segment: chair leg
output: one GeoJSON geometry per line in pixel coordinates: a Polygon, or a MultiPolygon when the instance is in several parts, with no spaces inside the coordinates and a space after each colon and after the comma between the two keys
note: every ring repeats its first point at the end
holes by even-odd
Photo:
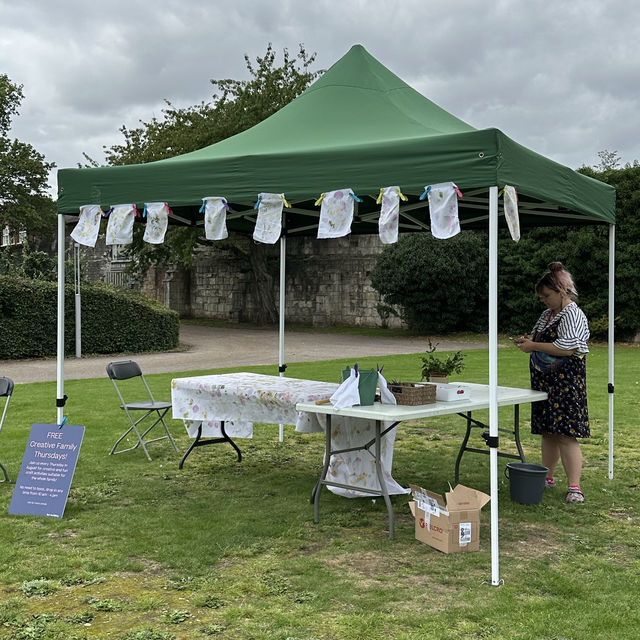
{"type": "Polygon", "coordinates": [[[1,468],[5,478],[5,482],[9,483],[10,481],[8,474],[3,464],[0,461],[0,468],[1,468]]]}
{"type": "MultiPolygon", "coordinates": [[[[110,451],[110,455],[115,455],[129,451],[141,446],[148,460],[152,460],[142,436],[137,428],[137,424],[146,418],[151,412],[147,412],[144,416],[137,421],[134,422],[128,412],[126,412],[129,418],[131,425],[118,439],[110,451]],[[131,431],[134,431],[138,440],[136,444],[130,447],[116,451],[118,445],[125,437],[131,433],[131,431]]],[[[145,434],[149,431],[148,429],[145,434]]]]}
{"type": "Polygon", "coordinates": [[[149,411],[143,416],[134,422],[129,412],[125,410],[130,421],[131,425],[127,431],[123,433],[113,446],[110,452],[110,455],[126,452],[141,446],[148,460],[152,460],[146,446],[147,444],[168,438],[176,453],[178,451],[177,447],[164,420],[164,417],[170,408],[166,408],[161,414],[160,410],[155,410],[158,416],[151,426],[146,429],[143,433],[140,433],[137,427],[140,423],[153,413],[153,411],[149,411]],[[130,447],[116,451],[118,444],[128,435],[133,431],[136,433],[138,442],[134,445],[130,447]],[[158,423],[162,423],[166,434],[157,438],[145,439],[147,435],[158,423]]]}

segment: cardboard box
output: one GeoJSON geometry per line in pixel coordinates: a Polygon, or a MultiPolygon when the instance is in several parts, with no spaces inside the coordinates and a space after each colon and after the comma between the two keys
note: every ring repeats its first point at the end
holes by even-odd
{"type": "Polygon", "coordinates": [[[436,390],[436,400],[442,402],[447,402],[465,400],[470,399],[471,395],[470,389],[462,384],[450,383],[445,384],[443,383],[438,383],[436,390]]]}
{"type": "Polygon", "coordinates": [[[408,504],[415,519],[415,538],[445,553],[477,551],[479,549],[480,525],[480,510],[490,500],[490,496],[479,491],[462,485],[458,485],[445,494],[446,498],[417,486],[411,485],[413,500],[408,504]]]}

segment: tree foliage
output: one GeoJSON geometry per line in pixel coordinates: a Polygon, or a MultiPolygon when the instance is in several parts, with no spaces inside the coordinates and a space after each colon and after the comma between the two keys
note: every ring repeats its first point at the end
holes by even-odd
{"type": "Polygon", "coordinates": [[[54,203],[47,195],[47,175],[54,165],[45,161],[44,156],[38,152],[29,144],[10,138],[9,133],[13,117],[19,114],[19,107],[23,98],[22,86],[12,82],[6,74],[0,74],[0,230],[6,226],[15,231],[25,230],[31,245],[36,247],[46,240],[54,236],[56,220],[54,203]]]}
{"type": "Polygon", "coordinates": [[[411,329],[418,333],[445,333],[460,330],[483,330],[486,324],[487,293],[486,280],[488,257],[486,246],[486,233],[463,232],[447,240],[437,240],[428,233],[406,234],[400,237],[399,242],[386,248],[379,257],[372,273],[372,285],[380,293],[387,304],[399,307],[401,315],[411,329]]]}
{"type": "MultiPolygon", "coordinates": [[[[168,102],[159,119],[155,117],[133,129],[120,127],[125,141],[106,150],[106,161],[112,165],[150,162],[193,151],[241,132],[257,124],[283,107],[300,94],[321,72],[309,70],[317,55],[309,55],[301,44],[298,53],[294,57],[284,48],[282,65],[277,65],[274,48],[269,44],[263,57],[257,57],[255,64],[245,55],[246,64],[249,74],[249,80],[220,79],[210,81],[216,89],[211,102],[178,109],[168,102]]],[[[150,245],[142,241],[142,232],[138,228],[128,252],[133,261],[135,271],[141,275],[153,264],[165,264],[174,263],[187,268],[191,266],[196,247],[211,244],[203,238],[202,229],[169,228],[163,245],[150,245]]],[[[250,238],[234,236],[227,241],[215,243],[217,247],[230,250],[246,259],[247,267],[253,274],[254,288],[259,307],[257,322],[273,322],[277,319],[272,272],[267,263],[267,249],[254,245],[250,238]]]]}

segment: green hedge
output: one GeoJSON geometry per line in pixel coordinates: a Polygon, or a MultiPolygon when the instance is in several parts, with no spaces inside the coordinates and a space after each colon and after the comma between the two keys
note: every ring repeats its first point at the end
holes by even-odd
{"type": "MultiPolygon", "coordinates": [[[[159,351],[175,348],[178,344],[179,318],[177,313],[140,294],[100,283],[82,285],[81,293],[82,341],[82,354],[159,351]]],[[[57,331],[57,284],[46,281],[0,276],[0,359],[9,359],[51,357],[56,355],[57,331]]],[[[67,284],[65,298],[65,351],[70,354],[75,353],[75,300],[73,287],[67,284]]]]}

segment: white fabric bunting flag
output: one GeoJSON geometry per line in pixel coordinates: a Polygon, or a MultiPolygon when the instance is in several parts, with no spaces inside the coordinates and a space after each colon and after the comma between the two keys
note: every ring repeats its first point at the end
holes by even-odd
{"type": "Polygon", "coordinates": [[[80,244],[91,247],[95,247],[100,228],[101,219],[104,213],[99,205],[83,205],[80,209],[80,216],[78,222],[70,235],[74,241],[80,244]]]}
{"type": "Polygon", "coordinates": [[[133,240],[133,234],[134,216],[138,213],[134,204],[122,204],[113,206],[108,213],[108,221],[106,235],[106,244],[109,245],[131,244],[133,240]]]}
{"type": "Polygon", "coordinates": [[[361,202],[351,189],[341,189],[322,194],[315,205],[321,205],[320,217],[317,236],[318,239],[335,238],[346,236],[351,232],[351,227],[353,219],[355,201],[361,202]]]}
{"type": "Polygon", "coordinates": [[[226,215],[228,208],[227,200],[222,197],[205,197],[200,212],[204,212],[204,216],[205,236],[207,240],[222,240],[228,238],[228,233],[226,225],[226,215]]]}
{"type": "Polygon", "coordinates": [[[421,199],[428,197],[432,235],[436,238],[441,239],[446,239],[454,236],[460,233],[460,228],[458,214],[458,197],[462,197],[462,194],[456,185],[452,182],[446,182],[425,187],[425,192],[422,194],[421,199]]]}
{"type": "Polygon", "coordinates": [[[520,238],[520,229],[518,207],[518,201],[516,188],[512,186],[504,186],[503,205],[506,220],[512,239],[516,242],[518,242],[520,238]]]}
{"type": "Polygon", "coordinates": [[[391,187],[381,188],[377,203],[382,205],[379,218],[379,236],[383,244],[390,244],[398,242],[399,213],[400,199],[408,200],[401,192],[399,186],[389,186],[391,187]]]}
{"type": "Polygon", "coordinates": [[[258,208],[258,213],[255,227],[253,235],[253,240],[267,244],[275,244],[280,237],[282,228],[282,212],[285,204],[289,206],[285,199],[284,194],[264,193],[260,193],[258,201],[254,208],[258,208]]]}
{"type": "Polygon", "coordinates": [[[160,244],[164,242],[164,238],[168,227],[168,215],[172,213],[166,202],[156,202],[152,203],[145,203],[143,215],[147,221],[143,238],[144,241],[151,244],[160,244]]]}

